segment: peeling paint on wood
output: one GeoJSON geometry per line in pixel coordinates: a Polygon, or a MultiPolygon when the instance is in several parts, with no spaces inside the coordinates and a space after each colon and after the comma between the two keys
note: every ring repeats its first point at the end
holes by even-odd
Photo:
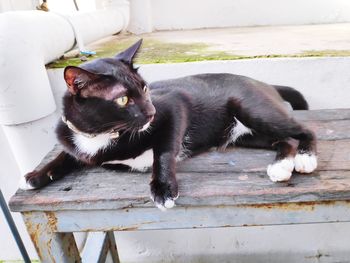
{"type": "Polygon", "coordinates": [[[44,213],[46,214],[48,221],[48,225],[51,229],[51,231],[56,232],[57,230],[56,224],[57,220],[57,219],[54,212],[53,212],[48,211],[44,213]]]}
{"type": "Polygon", "coordinates": [[[48,222],[52,220],[53,213],[51,212],[48,214],[44,212],[25,212],[27,213],[22,213],[28,232],[35,247],[41,262],[46,263],[46,262],[61,263],[81,262],[80,256],[72,233],[60,233],[54,232],[58,229],[52,227],[52,222],[48,222]]]}
{"type": "MultiPolygon", "coordinates": [[[[165,212],[159,211],[153,207],[147,208],[139,208],[131,209],[127,212],[124,210],[92,210],[72,211],[68,210],[56,212],[57,224],[57,232],[79,232],[102,231],[125,231],[167,229],[181,229],[202,228],[225,227],[276,225],[285,224],[300,224],[313,223],[336,222],[350,222],[350,201],[345,201],[323,202],[319,202],[291,203],[279,203],[267,205],[246,205],[224,206],[226,205],[189,207],[178,206],[165,212]]],[[[44,214],[41,212],[34,212],[38,214],[44,214]]]]}

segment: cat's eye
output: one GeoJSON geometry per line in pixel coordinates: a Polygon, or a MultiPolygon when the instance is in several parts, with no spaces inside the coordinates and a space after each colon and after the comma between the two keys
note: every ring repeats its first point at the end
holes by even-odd
{"type": "Polygon", "coordinates": [[[143,91],[146,93],[148,93],[149,89],[147,86],[144,86],[143,91]]]}
{"type": "Polygon", "coordinates": [[[120,98],[115,99],[115,101],[118,105],[122,107],[126,106],[127,102],[128,104],[129,98],[126,96],[121,96],[123,97],[118,97],[120,98]]]}

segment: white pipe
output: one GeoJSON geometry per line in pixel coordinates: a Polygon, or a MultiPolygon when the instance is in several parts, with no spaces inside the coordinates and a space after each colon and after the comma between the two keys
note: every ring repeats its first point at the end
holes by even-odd
{"type": "Polygon", "coordinates": [[[80,50],[83,50],[84,44],[92,42],[102,38],[119,32],[125,29],[128,24],[129,17],[128,12],[124,12],[120,7],[119,9],[104,10],[100,10],[92,12],[82,12],[78,15],[71,15],[66,17],[71,24],[74,31],[76,40],[80,50]]]}
{"type": "Polygon", "coordinates": [[[33,11],[19,11],[0,14],[0,121],[21,172],[23,174],[33,169],[53,145],[55,141],[53,130],[57,120],[56,104],[45,66],[48,63],[58,58],[74,47],[76,40],[75,32],[82,43],[88,43],[119,32],[127,27],[129,19],[129,9],[127,1],[118,1],[118,6],[114,5],[107,10],[100,10],[92,12],[79,12],[66,17],[51,12],[33,11]]]}
{"type": "Polygon", "coordinates": [[[74,28],[83,43],[88,43],[119,32],[127,26],[128,19],[125,2],[121,8],[82,13],[77,13],[66,18],[54,13],[38,11],[19,11],[0,14],[0,124],[11,125],[32,121],[51,114],[56,108],[44,65],[58,58],[73,47],[75,42],[74,28]]]}
{"type": "Polygon", "coordinates": [[[74,34],[69,22],[57,15],[39,11],[19,11],[0,14],[0,124],[6,125],[17,124],[32,121],[46,116],[54,111],[56,107],[51,90],[45,67],[45,64],[59,57],[67,50],[73,47],[74,43],[74,34]]]}

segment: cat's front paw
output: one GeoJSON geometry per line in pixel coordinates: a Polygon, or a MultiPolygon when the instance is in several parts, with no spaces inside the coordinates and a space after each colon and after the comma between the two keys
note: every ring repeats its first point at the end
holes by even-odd
{"type": "Polygon", "coordinates": [[[19,188],[23,190],[31,190],[40,188],[46,185],[52,180],[52,174],[51,176],[50,172],[46,173],[35,171],[34,171],[25,175],[25,176],[21,178],[19,184],[19,188]]]}
{"type": "Polygon", "coordinates": [[[150,185],[151,185],[151,198],[154,203],[160,210],[165,211],[175,206],[175,201],[178,197],[179,196],[178,191],[178,187],[176,182],[162,182],[155,180],[153,180],[150,185]]]}

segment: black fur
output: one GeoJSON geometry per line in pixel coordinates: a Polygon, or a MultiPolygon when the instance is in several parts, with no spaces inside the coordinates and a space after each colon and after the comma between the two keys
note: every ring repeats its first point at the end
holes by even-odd
{"type": "Polygon", "coordinates": [[[290,87],[274,85],[277,91],[280,95],[285,101],[289,102],[294,110],[307,110],[309,109],[308,104],[303,95],[298,91],[290,87]]]}
{"type": "MultiPolygon", "coordinates": [[[[137,157],[148,149],[153,149],[154,159],[152,172],[151,191],[156,202],[162,204],[168,199],[173,199],[179,194],[176,179],[176,158],[180,153],[181,149],[186,148],[187,158],[214,147],[226,148],[232,129],[238,120],[253,131],[253,134],[242,135],[235,144],[248,147],[277,148],[276,160],[282,159],[297,152],[315,153],[315,139],[313,134],[292,118],[283,101],[287,100],[296,109],[307,109],[307,103],[300,93],[289,87],[273,86],[243,76],[228,74],[202,74],[169,80],[160,81],[149,84],[150,96],[142,90],[146,83],[132,66],[132,58],[137,50],[134,45],[131,49],[119,54],[116,58],[100,59],[84,64],[79,68],[67,67],[65,76],[69,90],[63,100],[65,116],[81,131],[88,133],[102,133],[116,128],[120,133],[120,137],[109,147],[98,152],[92,156],[79,152],[72,138],[74,132],[61,121],[57,128],[58,139],[65,147],[65,153],[50,164],[45,170],[32,173],[27,176],[28,183],[37,188],[49,183],[47,176],[48,172],[53,175],[52,180],[58,179],[70,171],[87,165],[100,166],[104,162],[114,160],[123,160],[137,157]],[[115,93],[128,95],[133,103],[124,108],[117,107],[110,95],[115,93]],[[135,133],[138,129],[154,117],[149,131],[135,133]]],[[[114,165],[105,165],[109,169],[114,169],[114,165]]]]}

